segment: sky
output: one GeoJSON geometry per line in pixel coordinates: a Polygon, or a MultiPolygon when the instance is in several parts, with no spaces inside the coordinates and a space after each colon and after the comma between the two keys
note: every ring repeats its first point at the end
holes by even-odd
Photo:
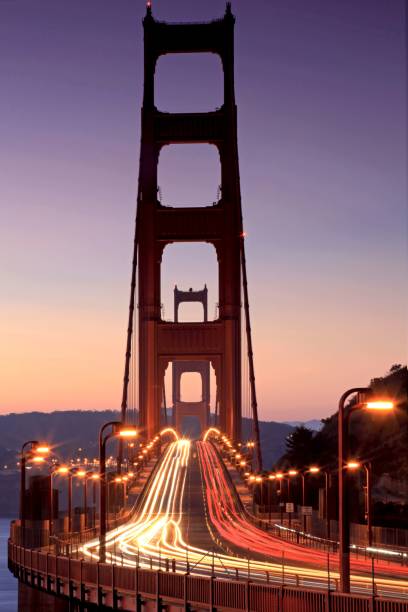
{"type": "MultiPolygon", "coordinates": [[[[408,274],[406,72],[403,0],[234,0],[231,5],[236,18],[235,60],[240,169],[258,398],[260,418],[270,420],[299,420],[324,417],[334,412],[342,391],[386,373],[393,363],[407,363],[407,282],[408,274]]],[[[141,21],[146,10],[143,0],[69,0],[5,0],[0,3],[0,263],[0,413],[34,410],[115,408],[120,405],[138,169],[143,66],[141,21]]],[[[161,57],[156,71],[156,102],[160,111],[212,110],[222,103],[222,72],[217,56],[204,54],[161,57]]],[[[207,205],[216,199],[220,169],[215,149],[204,146],[164,148],[158,171],[163,203],[170,205],[207,205]]],[[[217,269],[214,251],[210,245],[172,245],[165,250],[162,269],[163,318],[172,319],[172,288],[209,287],[209,315],[213,318],[217,299],[217,269]]],[[[153,13],[159,19],[174,21],[208,20],[223,15],[225,1],[154,0],[153,13]]],[[[184,309],[184,317],[195,317],[193,310],[184,309]]]]}

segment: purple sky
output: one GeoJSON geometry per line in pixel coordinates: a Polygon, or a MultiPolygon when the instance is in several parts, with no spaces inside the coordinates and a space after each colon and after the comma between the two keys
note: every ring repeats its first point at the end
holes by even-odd
{"type": "MultiPolygon", "coordinates": [[[[363,384],[387,371],[393,363],[407,361],[407,218],[406,77],[403,0],[236,0],[232,4],[236,18],[236,93],[239,116],[239,153],[258,389],[261,418],[281,420],[326,416],[334,411],[338,396],[346,387],[363,384]]],[[[0,1],[0,206],[0,256],[2,264],[0,335],[0,411],[75,408],[112,408],[120,402],[138,166],[142,75],[142,20],[146,4],[140,0],[0,1]]],[[[211,110],[221,103],[221,68],[216,55],[162,57],[157,68],[157,104],[161,110],[211,110]]],[[[165,204],[207,204],[216,199],[219,169],[215,150],[202,146],[194,156],[185,146],[164,149],[158,176],[165,204]]],[[[165,253],[163,268],[163,299],[166,319],[172,317],[171,287],[209,286],[210,316],[217,300],[215,259],[210,246],[176,245],[165,253]]],[[[223,15],[224,1],[158,0],[152,4],[155,17],[168,20],[205,20],[223,15]]]]}

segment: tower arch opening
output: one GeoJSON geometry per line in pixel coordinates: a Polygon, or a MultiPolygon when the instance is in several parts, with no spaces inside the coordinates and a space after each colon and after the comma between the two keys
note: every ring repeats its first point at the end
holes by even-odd
{"type": "Polygon", "coordinates": [[[160,56],[156,64],[155,77],[155,104],[160,111],[179,113],[190,112],[205,112],[212,111],[222,106],[223,102],[223,71],[220,57],[213,53],[184,53],[168,54],[160,56]]]}
{"type": "Polygon", "coordinates": [[[175,144],[164,146],[160,152],[158,168],[158,180],[159,190],[158,195],[160,203],[165,206],[176,207],[193,207],[210,206],[217,203],[220,196],[221,174],[221,167],[219,153],[216,146],[208,144],[175,144]]]}
{"type": "Polygon", "coordinates": [[[191,322],[203,322],[205,318],[209,321],[215,320],[218,316],[219,289],[218,285],[219,279],[218,262],[214,246],[208,243],[182,242],[168,244],[163,251],[161,270],[161,293],[162,319],[166,321],[191,322]],[[198,291],[206,292],[207,312],[207,318],[204,311],[201,301],[186,301],[180,300],[178,307],[178,317],[175,311],[175,288],[181,293],[187,296],[198,291]]]}

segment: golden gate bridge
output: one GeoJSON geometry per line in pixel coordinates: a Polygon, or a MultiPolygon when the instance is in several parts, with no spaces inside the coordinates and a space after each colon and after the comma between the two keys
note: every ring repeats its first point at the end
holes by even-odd
{"type": "Polygon", "coordinates": [[[26,506],[25,461],[44,462],[49,449],[32,440],[22,449],[21,518],[12,522],[8,564],[20,582],[20,610],[151,610],[330,611],[362,611],[401,612],[408,609],[408,565],[406,556],[390,557],[390,551],[376,549],[376,558],[366,550],[349,550],[347,531],[341,532],[340,555],[337,541],[311,536],[301,525],[287,526],[275,523],[255,513],[246,499],[263,479],[263,473],[253,355],[238,162],[237,115],[234,86],[234,17],[228,2],[224,17],[205,23],[166,23],[155,20],[149,2],[144,20],[144,81],[139,179],[121,413],[121,421],[105,424],[100,434],[99,472],[73,470],[66,466],[57,466],[36,494],[35,503],[48,506],[49,520],[36,525],[26,506]],[[207,113],[162,113],[155,106],[155,65],[163,53],[213,52],[221,57],[224,79],[224,100],[220,109],[207,113]],[[217,202],[209,207],[165,207],[159,197],[157,170],[161,148],[171,144],[209,143],[217,148],[221,165],[221,186],[217,202]],[[175,321],[162,319],[160,284],[161,259],[166,246],[175,242],[205,242],[215,246],[219,270],[218,312],[215,321],[208,321],[206,289],[175,290],[175,321]],[[68,523],[54,514],[53,474],[69,477],[68,523]],[[203,397],[197,402],[183,402],[179,390],[183,372],[200,373],[203,397]],[[84,519],[78,531],[73,531],[72,502],[72,477],[84,478],[84,519]],[[178,305],[184,301],[196,301],[204,305],[202,322],[179,322],[178,305]],[[184,416],[198,417],[203,435],[196,441],[181,436],[181,424],[184,416]],[[114,472],[109,472],[105,449],[110,437],[119,440],[119,453],[114,472]],[[169,416],[165,390],[165,373],[170,364],[173,369],[172,423],[169,416]],[[87,479],[99,488],[99,517],[95,497],[92,517],[87,511],[87,479]],[[211,413],[209,383],[210,365],[216,374],[215,406],[211,413]],[[249,418],[254,427],[249,440],[242,439],[242,416],[249,418]],[[129,491],[137,500],[127,503],[129,491]]]}

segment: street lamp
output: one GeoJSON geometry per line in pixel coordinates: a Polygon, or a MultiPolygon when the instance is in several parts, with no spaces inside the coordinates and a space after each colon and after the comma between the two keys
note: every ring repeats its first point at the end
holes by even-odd
{"type": "Polygon", "coordinates": [[[348,390],[342,395],[339,401],[338,420],[338,466],[339,508],[339,544],[340,590],[345,593],[350,593],[350,528],[348,512],[348,498],[347,473],[345,461],[349,454],[348,425],[351,414],[358,410],[364,409],[370,411],[392,411],[394,407],[394,402],[384,399],[369,397],[373,391],[366,387],[356,387],[348,390]],[[347,413],[345,410],[345,404],[350,395],[357,395],[357,402],[348,409],[347,413]]]}
{"type": "Polygon", "coordinates": [[[268,516],[269,524],[271,521],[271,495],[272,485],[272,481],[276,480],[276,475],[274,474],[269,474],[268,477],[268,512],[269,512],[268,516]]]}
{"type": "Polygon", "coordinates": [[[372,547],[372,479],[372,470],[370,462],[365,462],[361,463],[355,460],[349,460],[346,465],[347,469],[352,471],[360,469],[362,467],[364,467],[366,478],[366,509],[367,525],[368,543],[368,547],[372,547]]]}
{"type": "Polygon", "coordinates": [[[99,437],[99,464],[100,468],[99,472],[100,480],[100,549],[99,553],[100,561],[105,563],[105,551],[107,527],[106,506],[106,491],[107,487],[106,478],[106,444],[109,439],[113,437],[117,437],[121,439],[132,439],[136,438],[138,434],[137,430],[133,427],[124,426],[120,421],[111,421],[103,425],[100,430],[99,437]],[[105,430],[110,427],[112,431],[104,436],[105,430]]]}
{"type": "MultiPolygon", "coordinates": [[[[86,470],[80,469],[74,473],[74,477],[75,476],[81,479],[83,483],[83,502],[84,522],[84,528],[86,528],[87,522],[87,478],[88,474],[86,470]]],[[[81,529],[81,522],[80,524],[80,531],[81,529]]]]}
{"type": "Polygon", "coordinates": [[[100,479],[100,475],[97,473],[92,473],[91,477],[92,483],[92,493],[93,513],[93,522],[92,527],[95,528],[96,524],[96,489],[97,483],[100,479]]]}
{"type": "Polygon", "coordinates": [[[41,444],[36,440],[31,440],[25,442],[22,446],[20,456],[20,521],[22,540],[22,544],[24,547],[25,533],[25,523],[26,519],[25,502],[26,469],[27,458],[38,459],[34,462],[40,463],[44,461],[44,457],[49,453],[50,449],[47,445],[41,444]]]}
{"type": "Polygon", "coordinates": [[[290,479],[297,476],[299,474],[298,470],[294,469],[289,469],[287,473],[288,478],[289,477],[287,481],[287,488],[288,502],[291,502],[291,496],[290,483],[290,479]]]}
{"type": "MultiPolygon", "coordinates": [[[[50,519],[49,532],[52,536],[53,528],[53,478],[57,475],[67,475],[70,471],[68,467],[64,466],[60,466],[50,471],[50,519]]],[[[69,499],[71,497],[68,495],[69,499]]]]}
{"type": "MultiPolygon", "coordinates": [[[[317,466],[311,466],[308,471],[309,473],[314,474],[323,473],[325,477],[325,491],[326,523],[326,536],[329,541],[330,537],[330,527],[329,504],[329,474],[328,470],[324,470],[317,466]]],[[[304,499],[305,496],[304,491],[304,475],[302,475],[303,483],[303,506],[305,502],[304,499]]],[[[304,517],[304,523],[306,520],[304,517]]]]}
{"type": "MultiPolygon", "coordinates": [[[[316,474],[320,472],[320,468],[317,466],[312,466],[307,470],[300,473],[300,474],[302,481],[302,505],[303,509],[305,507],[306,499],[306,485],[305,476],[307,473],[316,474]]],[[[304,509],[303,511],[303,531],[306,532],[306,514],[304,514],[304,509]]]]}
{"type": "Polygon", "coordinates": [[[284,505],[283,498],[283,494],[282,483],[284,480],[284,474],[281,472],[277,472],[275,476],[279,483],[279,488],[277,492],[279,499],[280,520],[281,526],[283,523],[283,503],[284,505]]]}

